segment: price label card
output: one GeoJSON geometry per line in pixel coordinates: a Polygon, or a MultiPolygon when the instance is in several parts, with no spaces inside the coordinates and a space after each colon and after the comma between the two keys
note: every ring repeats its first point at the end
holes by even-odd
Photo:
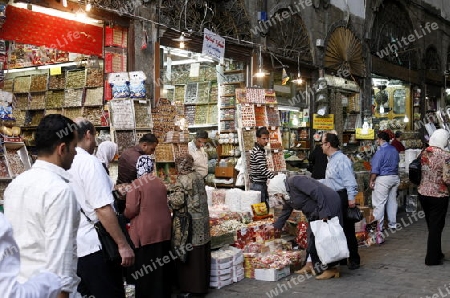
{"type": "Polygon", "coordinates": [[[250,127],[245,127],[245,129],[249,131],[250,129],[250,127]]]}
{"type": "Polygon", "coordinates": [[[279,152],[276,148],[274,151],[274,153],[278,153],[279,152]]]}
{"type": "Polygon", "coordinates": [[[63,72],[61,72],[61,67],[55,66],[57,67],[51,67],[50,70],[50,75],[59,75],[63,72]]]}
{"type": "Polygon", "coordinates": [[[275,130],[277,128],[275,126],[271,126],[271,130],[275,130]]]}

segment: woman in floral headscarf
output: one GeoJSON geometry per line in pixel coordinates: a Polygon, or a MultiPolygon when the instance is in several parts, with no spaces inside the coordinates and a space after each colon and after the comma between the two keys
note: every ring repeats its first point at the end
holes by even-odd
{"type": "MultiPolygon", "coordinates": [[[[136,285],[135,283],[136,291],[135,298],[146,297],[169,298],[171,295],[171,282],[172,278],[170,272],[171,265],[166,262],[170,255],[171,223],[171,218],[170,211],[167,204],[167,190],[162,180],[152,174],[153,170],[153,164],[149,155],[141,155],[138,160],[136,166],[138,178],[131,183],[131,190],[127,192],[124,215],[131,220],[131,226],[129,232],[131,238],[136,248],[136,257],[135,264],[136,272],[142,272],[144,267],[145,272],[142,276],[135,273],[136,285]],[[163,264],[156,260],[164,260],[163,264]]],[[[170,262],[174,261],[170,258],[170,262]]]]}
{"type": "Polygon", "coordinates": [[[177,182],[171,190],[172,194],[169,197],[169,204],[173,210],[174,215],[173,224],[173,236],[172,246],[177,251],[186,251],[185,256],[181,256],[177,261],[176,266],[179,288],[182,293],[178,296],[185,297],[189,297],[190,293],[200,295],[208,293],[210,277],[211,255],[211,249],[209,221],[209,214],[207,202],[207,197],[203,177],[193,169],[193,158],[189,153],[175,160],[178,167],[178,173],[177,182]],[[190,217],[191,229],[184,229],[184,225],[179,223],[186,219],[186,214],[190,217]]]}

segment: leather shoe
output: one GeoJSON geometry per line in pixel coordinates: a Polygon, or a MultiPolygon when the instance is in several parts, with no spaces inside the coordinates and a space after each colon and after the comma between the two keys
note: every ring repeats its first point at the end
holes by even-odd
{"type": "Polygon", "coordinates": [[[351,262],[350,263],[348,266],[349,269],[352,270],[358,269],[360,268],[360,264],[355,263],[351,262]]]}
{"type": "Polygon", "coordinates": [[[299,270],[295,271],[295,273],[300,274],[304,274],[309,273],[313,275],[314,277],[316,274],[316,272],[315,272],[313,267],[311,266],[313,265],[307,264],[304,266],[299,270]]]}
{"type": "Polygon", "coordinates": [[[323,273],[316,277],[316,280],[324,280],[329,279],[335,277],[333,278],[338,278],[340,277],[340,273],[338,269],[336,268],[332,268],[324,271],[323,273]]]}

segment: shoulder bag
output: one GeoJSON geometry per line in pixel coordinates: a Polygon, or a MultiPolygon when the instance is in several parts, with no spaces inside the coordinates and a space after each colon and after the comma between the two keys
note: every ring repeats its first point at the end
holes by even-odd
{"type": "Polygon", "coordinates": [[[419,185],[420,185],[421,179],[421,157],[422,153],[420,153],[419,156],[410,163],[408,169],[409,167],[409,174],[408,172],[409,181],[414,184],[419,185]]]}
{"type": "MultiPolygon", "coordinates": [[[[98,235],[99,240],[102,246],[102,252],[105,259],[110,261],[114,261],[121,260],[121,257],[118,248],[118,246],[114,240],[100,221],[100,220],[95,223],[87,216],[82,208],[81,211],[87,219],[89,223],[93,224],[96,231],[98,235]]],[[[135,249],[134,245],[130,237],[126,227],[127,221],[123,214],[116,213],[118,222],[121,229],[128,243],[133,250],[135,249]]]]}

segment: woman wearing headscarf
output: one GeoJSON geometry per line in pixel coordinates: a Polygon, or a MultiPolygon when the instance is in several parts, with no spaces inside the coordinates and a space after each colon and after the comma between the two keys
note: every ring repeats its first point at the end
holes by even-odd
{"type": "Polygon", "coordinates": [[[207,197],[203,177],[197,172],[193,168],[194,161],[191,155],[187,154],[175,160],[178,168],[178,175],[176,184],[171,188],[172,193],[169,197],[169,204],[173,211],[173,237],[172,246],[175,251],[185,253],[176,261],[176,268],[179,288],[182,293],[178,297],[190,297],[191,294],[200,295],[205,295],[208,291],[210,280],[211,256],[211,249],[209,219],[209,214],[207,202],[207,197]],[[192,225],[192,229],[186,229],[186,222],[192,225]]]}
{"type": "Polygon", "coordinates": [[[444,177],[444,166],[450,162],[450,152],[448,152],[449,133],[443,129],[437,129],[431,136],[429,140],[429,146],[422,152],[421,159],[421,181],[418,190],[418,197],[425,214],[428,230],[427,250],[425,260],[426,265],[443,265],[444,254],[442,253],[441,240],[443,230],[449,202],[449,194],[448,185],[450,185],[450,179],[444,177]]]}
{"type": "MultiPolygon", "coordinates": [[[[301,210],[307,218],[309,222],[320,219],[327,220],[337,216],[342,227],[343,223],[340,195],[337,192],[314,179],[308,177],[303,175],[292,176],[286,179],[284,174],[280,174],[270,181],[268,188],[269,194],[275,195],[283,198],[284,203],[282,213],[274,224],[274,229],[281,230],[284,226],[286,221],[290,216],[293,210],[301,210]]],[[[335,277],[339,277],[339,271],[336,267],[340,262],[334,262],[324,265],[321,263],[315,247],[315,238],[309,224],[307,229],[308,239],[307,255],[311,258],[303,268],[296,272],[300,274],[309,273],[314,275],[321,274],[315,278],[321,280],[327,279],[335,277]]]]}
{"type": "Polygon", "coordinates": [[[97,158],[101,161],[104,167],[108,174],[109,176],[109,165],[111,161],[113,161],[116,154],[118,150],[118,145],[115,143],[111,141],[103,141],[98,147],[96,154],[97,158]]]}
{"type": "Polygon", "coordinates": [[[167,204],[167,190],[162,180],[152,174],[153,170],[153,164],[149,155],[141,155],[137,162],[137,179],[133,181],[126,197],[126,206],[124,214],[127,218],[131,220],[131,225],[129,231],[130,236],[136,248],[135,272],[133,277],[135,280],[136,298],[144,297],[167,298],[171,297],[171,285],[170,262],[173,262],[170,252],[171,226],[171,218],[170,211],[167,204]]]}

